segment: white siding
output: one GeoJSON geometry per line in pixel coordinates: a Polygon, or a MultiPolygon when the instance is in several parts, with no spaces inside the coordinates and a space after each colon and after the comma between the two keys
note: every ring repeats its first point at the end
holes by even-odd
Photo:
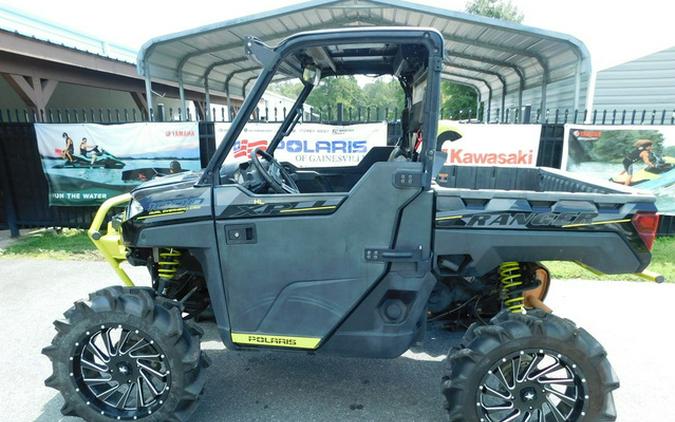
{"type": "Polygon", "coordinates": [[[598,72],[596,81],[594,103],[594,109],[599,111],[606,110],[610,111],[636,110],[640,111],[645,110],[649,113],[653,110],[657,110],[660,119],[660,112],[664,109],[671,112],[675,109],[675,46],[668,49],[598,72]]]}

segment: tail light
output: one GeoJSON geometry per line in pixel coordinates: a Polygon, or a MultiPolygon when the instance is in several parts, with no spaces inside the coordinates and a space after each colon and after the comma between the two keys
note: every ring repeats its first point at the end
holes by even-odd
{"type": "Polygon", "coordinates": [[[642,239],[648,250],[652,250],[659,223],[659,215],[655,213],[637,213],[632,218],[632,222],[640,237],[642,239]]]}

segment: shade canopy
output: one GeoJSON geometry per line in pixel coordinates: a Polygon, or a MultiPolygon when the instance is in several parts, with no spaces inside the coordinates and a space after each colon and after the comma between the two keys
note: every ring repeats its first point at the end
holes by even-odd
{"type": "Polygon", "coordinates": [[[272,11],[226,21],[152,39],[143,45],[138,56],[138,71],[144,77],[176,81],[182,86],[202,87],[229,96],[245,96],[246,89],[259,72],[259,66],[247,58],[243,46],[245,36],[254,36],[273,46],[288,36],[302,31],[360,26],[397,26],[434,27],[442,33],[446,42],[446,55],[443,77],[476,89],[485,105],[488,119],[504,115],[504,110],[529,105],[544,112],[548,107],[577,109],[584,104],[590,72],[590,55],[584,44],[572,36],[490,18],[396,0],[313,0],[272,11]]]}

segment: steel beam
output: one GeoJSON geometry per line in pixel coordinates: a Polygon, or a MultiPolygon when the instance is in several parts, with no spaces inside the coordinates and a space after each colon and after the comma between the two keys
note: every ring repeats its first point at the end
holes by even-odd
{"type": "Polygon", "coordinates": [[[45,79],[35,75],[27,76],[12,74],[2,74],[3,77],[29,108],[33,110],[38,121],[42,121],[48,103],[58,84],[58,81],[50,79],[45,79]]]}
{"type": "Polygon", "coordinates": [[[449,58],[456,57],[466,60],[490,64],[496,66],[504,67],[512,69],[519,79],[518,102],[518,108],[522,108],[522,100],[523,92],[525,89],[525,77],[524,70],[520,66],[506,61],[496,60],[487,57],[471,55],[472,54],[459,53],[448,50],[447,52],[451,57],[449,58]]]}
{"type": "Polygon", "coordinates": [[[205,109],[206,107],[205,116],[205,120],[210,122],[211,118],[211,103],[210,98],[209,87],[208,78],[204,80],[205,100],[205,109]]]}
{"type": "Polygon", "coordinates": [[[152,90],[151,77],[149,65],[146,61],[144,74],[145,80],[145,86],[147,107],[148,117],[148,121],[154,121],[153,111],[152,90]]]}
{"type": "MultiPolygon", "coordinates": [[[[244,46],[244,40],[235,42],[209,48],[196,51],[181,57],[178,63],[177,72],[182,72],[184,67],[190,59],[203,55],[215,53],[226,50],[244,46]]],[[[286,30],[276,32],[265,37],[265,41],[268,42],[290,36],[300,32],[300,31],[296,29],[294,30],[286,30]]],[[[302,27],[302,31],[308,31],[321,29],[325,29],[325,25],[322,21],[320,24],[302,27]]],[[[335,21],[331,23],[337,27],[345,24],[353,22],[352,17],[335,21]]],[[[143,60],[148,60],[152,53],[152,51],[147,51],[143,60]]],[[[245,56],[244,60],[248,60],[245,56]]]]}
{"type": "Polygon", "coordinates": [[[226,87],[226,89],[227,107],[228,122],[231,122],[232,117],[231,110],[231,105],[232,107],[231,100],[229,91],[229,87],[226,87]]]}
{"type": "Polygon", "coordinates": [[[187,110],[186,106],[185,93],[182,72],[179,76],[178,85],[179,91],[180,107],[181,111],[180,113],[181,121],[183,121],[187,120],[187,110]]]}
{"type": "Polygon", "coordinates": [[[257,78],[257,75],[256,77],[252,77],[246,80],[242,86],[242,95],[245,100],[246,97],[246,88],[249,83],[257,78]]]}
{"type": "Polygon", "coordinates": [[[579,58],[576,65],[575,72],[575,83],[574,98],[573,109],[574,111],[578,110],[580,97],[581,72],[581,58],[579,58]]]}
{"type": "Polygon", "coordinates": [[[507,92],[507,86],[505,78],[499,73],[469,66],[464,65],[455,63],[451,63],[446,60],[445,63],[448,67],[449,66],[456,68],[494,76],[497,77],[502,85],[501,106],[501,112],[500,121],[503,121],[505,114],[504,110],[505,106],[505,99],[507,92]]]}
{"type": "MultiPolygon", "coordinates": [[[[485,109],[487,112],[487,123],[489,123],[489,119],[491,111],[492,89],[491,85],[484,79],[480,78],[472,77],[467,75],[444,71],[443,70],[442,75],[445,75],[457,78],[457,77],[465,79],[478,81],[483,83],[487,87],[488,91],[488,97],[487,106],[485,109]]],[[[452,78],[447,78],[452,80],[452,78]]]]}
{"type": "Polygon", "coordinates": [[[140,92],[135,92],[131,91],[130,94],[132,98],[132,99],[140,111],[142,112],[145,110],[147,113],[147,103],[142,93],[140,92]]]}
{"type": "Polygon", "coordinates": [[[480,90],[474,85],[470,83],[465,82],[454,79],[447,78],[447,80],[449,80],[458,85],[465,86],[470,88],[475,92],[477,100],[476,103],[476,113],[475,115],[478,119],[478,115],[482,98],[482,96],[480,90]]]}

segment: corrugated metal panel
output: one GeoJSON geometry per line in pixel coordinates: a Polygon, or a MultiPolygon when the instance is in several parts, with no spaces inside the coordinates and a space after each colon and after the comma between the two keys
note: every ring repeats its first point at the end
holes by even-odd
{"type": "Polygon", "coordinates": [[[134,64],[136,57],[136,51],[86,34],[65,28],[61,25],[39,18],[0,4],[0,28],[26,36],[35,38],[39,40],[65,46],[74,49],[134,64]]]}
{"type": "Polygon", "coordinates": [[[615,110],[619,111],[628,110],[675,110],[675,46],[668,49],[598,72],[596,79],[594,102],[593,106],[595,110],[615,110]]]}
{"type": "MultiPolygon", "coordinates": [[[[480,89],[484,99],[488,96],[488,84],[493,90],[493,101],[500,103],[504,85],[510,98],[523,87],[527,89],[558,81],[575,79],[576,72],[587,75],[590,71],[590,57],[583,43],[570,36],[508,22],[396,0],[314,0],[307,2],[260,14],[228,21],[154,39],[145,44],[139,54],[139,71],[143,74],[147,65],[151,77],[177,81],[181,74],[185,85],[203,86],[206,77],[210,88],[223,91],[228,80],[231,93],[240,93],[246,82],[258,74],[243,53],[243,38],[253,35],[273,46],[288,36],[302,31],[359,26],[399,26],[432,27],[440,31],[446,40],[447,58],[446,77],[466,83],[480,89]]],[[[556,104],[562,104],[563,100],[556,100],[556,104]]]]}

